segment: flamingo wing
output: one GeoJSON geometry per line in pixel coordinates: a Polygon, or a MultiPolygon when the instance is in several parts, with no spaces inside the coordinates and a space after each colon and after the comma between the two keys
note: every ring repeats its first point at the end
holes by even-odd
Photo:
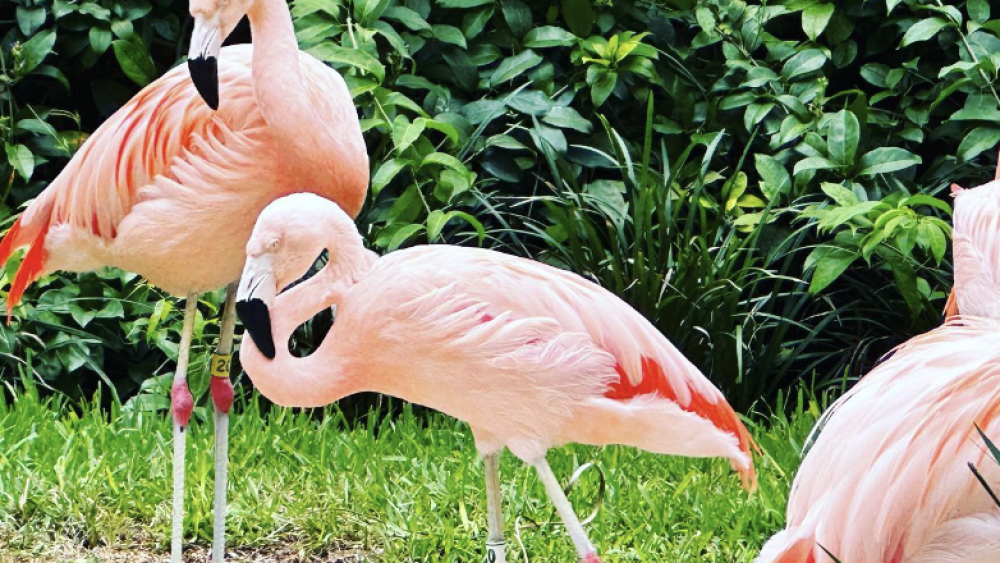
{"type": "Polygon", "coordinates": [[[788,528],[770,541],[763,551],[758,563],[823,561],[823,547],[842,560],[899,563],[921,550],[939,527],[961,509],[974,510],[972,499],[989,501],[966,464],[980,465],[986,456],[974,426],[979,425],[989,435],[1000,433],[1000,355],[986,352],[1000,347],[1000,323],[988,319],[961,317],[908,342],[836,403],[835,410],[798,472],[788,506],[788,528]],[[805,540],[813,549],[802,550],[805,540]]]}
{"type": "Polygon", "coordinates": [[[707,420],[717,428],[737,440],[747,460],[738,466],[748,486],[753,486],[755,476],[750,451],[754,445],[745,427],[719,390],[645,318],[612,293],[574,274],[534,261],[489,251],[464,248],[425,246],[390,255],[382,260],[388,265],[399,259],[407,260],[407,269],[427,268],[427,274],[420,279],[438,279],[442,278],[441,264],[455,265],[450,272],[462,285],[463,292],[491,305],[481,313],[493,317],[510,312],[521,318],[549,318],[563,332],[587,335],[599,349],[609,353],[614,360],[613,371],[608,374],[604,398],[623,402],[661,399],[675,403],[684,410],[707,420]]]}
{"type": "Polygon", "coordinates": [[[143,188],[155,183],[160,177],[172,177],[176,165],[210,150],[211,141],[235,130],[252,127],[260,119],[253,96],[250,66],[252,49],[249,45],[223,48],[219,68],[220,89],[225,93],[222,109],[216,113],[204,103],[191,82],[186,65],[178,66],[144,88],[92,134],[55,180],[32,203],[18,219],[0,244],[0,263],[5,262],[16,247],[32,246],[21,265],[8,298],[8,313],[18,302],[24,289],[43,272],[46,256],[44,241],[50,226],[69,225],[76,230],[90,233],[106,242],[115,238],[119,224],[143,195],[143,188]]]}

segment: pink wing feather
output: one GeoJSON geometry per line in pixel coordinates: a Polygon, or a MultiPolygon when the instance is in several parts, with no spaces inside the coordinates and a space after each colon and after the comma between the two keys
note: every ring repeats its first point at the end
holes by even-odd
{"type": "Polygon", "coordinates": [[[925,547],[937,530],[961,509],[972,509],[976,501],[989,501],[966,465],[970,462],[980,466],[986,456],[974,426],[979,425],[989,436],[1000,434],[1000,355],[1000,323],[988,319],[960,317],[905,344],[832,407],[835,411],[800,468],[789,500],[787,529],[767,543],[757,563],[799,563],[828,560],[820,545],[845,562],[899,563],[925,547]]]}
{"type": "Polygon", "coordinates": [[[219,69],[220,90],[226,94],[220,113],[213,112],[202,100],[191,83],[186,66],[178,66],[147,86],[96,130],[54,181],[29,206],[0,243],[0,264],[6,261],[15,249],[27,245],[32,246],[17,273],[8,298],[8,314],[19,301],[25,288],[43,272],[46,258],[44,246],[45,236],[51,225],[68,224],[108,241],[116,237],[118,225],[141,198],[141,189],[162,175],[169,176],[175,159],[188,157],[199,152],[199,140],[220,135],[223,129],[252,125],[260,116],[253,98],[250,70],[251,46],[237,46],[223,49],[219,69]]]}
{"type": "MultiPolygon", "coordinates": [[[[657,330],[641,315],[612,293],[574,274],[537,262],[493,252],[442,246],[425,246],[389,255],[379,261],[388,267],[397,259],[407,260],[406,270],[415,271],[423,263],[435,272],[413,279],[434,279],[442,277],[437,270],[440,264],[455,265],[449,274],[464,282],[463,291],[497,307],[487,311],[492,317],[510,310],[523,317],[551,317],[564,332],[585,333],[599,348],[613,355],[617,374],[605,394],[607,398],[621,401],[655,397],[674,402],[684,410],[708,420],[718,429],[734,437],[749,461],[754,445],[745,427],[719,390],[657,330]]],[[[751,462],[738,467],[747,486],[754,487],[756,475],[751,462]]]]}

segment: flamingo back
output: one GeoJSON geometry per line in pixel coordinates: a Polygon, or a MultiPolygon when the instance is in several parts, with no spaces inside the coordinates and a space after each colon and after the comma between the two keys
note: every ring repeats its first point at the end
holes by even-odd
{"type": "Polygon", "coordinates": [[[804,461],[796,477],[789,502],[787,528],[766,544],[758,563],[829,559],[822,547],[844,562],[900,563],[919,552],[942,524],[961,515],[995,509],[967,466],[971,462],[993,476],[996,471],[984,462],[985,454],[975,428],[977,424],[990,436],[1000,435],[1000,333],[1000,324],[990,319],[961,316],[902,345],[890,359],[880,365],[831,408],[835,410],[804,461]]]}

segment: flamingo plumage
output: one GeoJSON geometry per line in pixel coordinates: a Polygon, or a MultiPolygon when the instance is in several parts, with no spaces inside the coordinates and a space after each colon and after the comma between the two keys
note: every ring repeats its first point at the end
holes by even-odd
{"type": "Polygon", "coordinates": [[[788,505],[786,527],[764,546],[757,563],[817,563],[833,561],[824,550],[846,563],[988,563],[1000,559],[1000,511],[967,466],[974,463],[994,489],[1000,484],[1000,469],[990,460],[976,429],[976,424],[989,436],[1000,436],[1000,322],[994,319],[961,316],[904,344],[829,409],[822,429],[796,475],[788,505]]]}
{"type": "Polygon", "coordinates": [[[504,447],[536,468],[567,527],[582,561],[598,562],[594,550],[545,461],[546,450],[565,443],[624,444],[663,454],[728,458],[750,488],[755,484],[750,435],[717,388],[642,316],[610,292],[575,275],[541,263],[488,250],[439,245],[410,248],[380,258],[366,249],[350,217],[334,203],[311,194],[297,194],[278,199],[262,212],[247,247],[248,260],[239,286],[237,310],[252,338],[244,339],[240,354],[243,368],[263,394],[281,406],[318,407],[359,391],[375,391],[425,405],[467,422],[486,461],[492,560],[504,560],[495,458],[504,447]],[[286,344],[295,328],[319,312],[336,305],[336,322],[317,350],[305,359],[289,354],[286,344]],[[324,249],[329,251],[329,262],[317,275],[282,292],[305,273],[324,249]]]}
{"type": "MultiPolygon", "coordinates": [[[[91,136],[59,175],[23,212],[0,243],[0,264],[18,248],[28,246],[7,298],[8,320],[27,287],[41,276],[58,270],[87,271],[110,265],[139,274],[171,294],[187,297],[184,327],[172,394],[175,445],[172,561],[181,561],[184,434],[193,403],[186,381],[187,362],[197,294],[236,282],[244,262],[243,251],[258,213],[272,200],[295,191],[312,191],[338,202],[352,216],[359,213],[367,192],[369,166],[356,110],[342,76],[298,48],[286,0],[190,0],[194,27],[188,66],[178,66],[144,88],[91,136]],[[249,17],[254,44],[220,48],[223,40],[245,14],[249,17]]],[[[226,474],[226,437],[232,389],[228,376],[228,358],[232,347],[234,286],[230,285],[213,370],[211,389],[216,412],[216,503],[213,560],[223,559],[226,474]]]]}
{"type": "Polygon", "coordinates": [[[826,412],[813,434],[818,434],[795,478],[788,505],[786,529],[773,537],[764,547],[757,563],[817,563],[831,560],[824,550],[846,563],[985,563],[1000,560],[1000,511],[969,469],[969,462],[978,466],[992,489],[1000,485],[1000,469],[992,462],[984,464],[985,450],[976,430],[977,425],[989,436],[1000,437],[1000,288],[998,284],[1000,237],[1000,180],[973,189],[951,188],[955,198],[953,236],[955,283],[945,311],[948,319],[944,325],[903,344],[826,412]]]}

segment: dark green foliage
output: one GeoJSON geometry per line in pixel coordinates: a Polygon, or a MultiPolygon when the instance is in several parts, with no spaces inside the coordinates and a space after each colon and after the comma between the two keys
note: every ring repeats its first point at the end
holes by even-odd
{"type": "MultiPolygon", "coordinates": [[[[743,408],[804,377],[830,387],[861,374],[877,356],[908,336],[937,324],[949,283],[947,186],[953,181],[970,187],[992,177],[994,148],[1000,140],[1000,100],[993,85],[1000,60],[1000,21],[983,0],[954,3],[918,0],[749,2],[722,0],[601,1],[561,0],[295,0],[292,11],[301,47],[345,73],[363,120],[372,162],[372,195],[359,224],[379,252],[425,241],[483,245],[548,261],[599,281],[640,309],[743,408]]],[[[11,24],[2,48],[5,62],[0,130],[9,157],[1,166],[11,208],[44,187],[84,135],[142,83],[176,63],[186,44],[186,1],[86,0],[70,3],[18,0],[0,9],[0,19],[11,24]],[[98,76],[116,87],[71,99],[60,91],[58,75],[42,68],[61,69],[73,92],[89,92],[79,79],[98,76]]],[[[168,373],[178,317],[161,295],[133,279],[103,276],[51,276],[29,295],[29,303],[57,303],[42,323],[42,305],[28,305],[8,338],[8,370],[30,354],[43,379],[68,389],[102,371],[128,396],[145,372],[168,373]],[[141,358],[124,371],[109,366],[110,349],[118,357],[141,358]],[[76,329],[70,345],[46,347],[67,333],[61,327],[76,329]]]]}

